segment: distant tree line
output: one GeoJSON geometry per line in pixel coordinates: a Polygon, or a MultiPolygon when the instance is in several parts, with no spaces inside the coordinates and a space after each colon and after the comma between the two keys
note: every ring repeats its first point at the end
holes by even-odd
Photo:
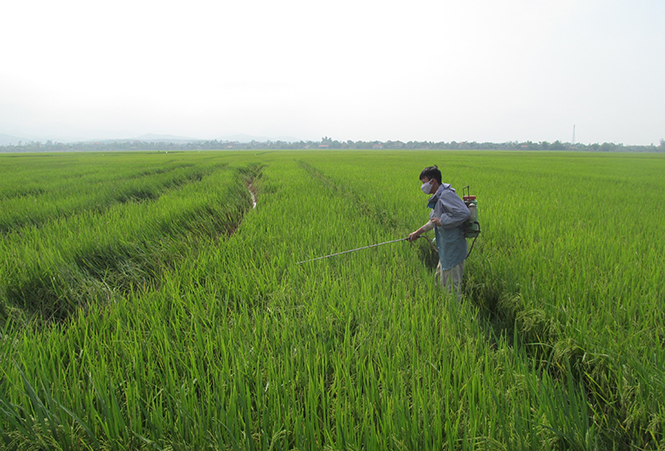
{"type": "Polygon", "coordinates": [[[56,151],[60,152],[77,151],[176,151],[234,149],[238,150],[269,149],[382,149],[407,150],[447,149],[454,150],[527,150],[617,152],[665,152],[665,140],[661,139],[658,146],[627,145],[604,142],[592,144],[570,143],[558,141],[550,142],[544,141],[536,142],[528,141],[524,142],[512,141],[502,143],[457,141],[446,142],[420,141],[339,141],[326,136],[319,141],[299,141],[295,142],[277,141],[253,141],[245,143],[234,141],[212,140],[182,141],[144,141],[128,140],[64,143],[49,141],[43,143],[36,141],[0,146],[0,152],[47,152],[56,151]]]}

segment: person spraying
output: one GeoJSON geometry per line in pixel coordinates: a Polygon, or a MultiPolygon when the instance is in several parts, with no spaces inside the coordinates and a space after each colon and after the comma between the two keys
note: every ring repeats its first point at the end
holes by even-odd
{"type": "Polygon", "coordinates": [[[463,225],[471,214],[469,209],[450,184],[442,183],[442,175],[437,166],[429,166],[422,171],[419,178],[422,184],[421,189],[424,193],[431,196],[427,205],[431,210],[428,222],[417,230],[409,234],[408,240],[412,242],[419,238],[422,234],[434,229],[439,257],[439,262],[435,274],[435,283],[456,294],[458,302],[461,301],[461,294],[464,262],[468,254],[467,242],[464,234],[463,225]]]}

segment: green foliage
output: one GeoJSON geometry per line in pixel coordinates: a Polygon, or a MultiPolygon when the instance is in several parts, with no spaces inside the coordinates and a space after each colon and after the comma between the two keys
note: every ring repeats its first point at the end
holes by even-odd
{"type": "Polygon", "coordinates": [[[28,205],[49,193],[57,208],[16,211],[4,233],[0,253],[0,310],[4,323],[0,341],[0,441],[6,449],[655,449],[664,446],[665,411],[663,281],[662,156],[554,153],[356,152],[290,152],[254,153],[206,152],[193,154],[115,154],[110,162],[96,154],[0,157],[7,182],[0,187],[0,205],[28,205]],[[483,232],[465,269],[465,297],[461,305],[433,285],[433,251],[424,241],[398,243],[297,266],[297,261],[405,236],[428,217],[417,177],[432,162],[441,166],[445,181],[457,188],[471,184],[483,219],[483,232]],[[123,193],[153,193],[126,200],[105,194],[118,185],[123,193]],[[57,181],[67,174],[80,174],[68,189],[57,181]],[[259,197],[257,209],[251,209],[249,184],[259,197]],[[139,191],[127,180],[142,180],[139,191]]]}

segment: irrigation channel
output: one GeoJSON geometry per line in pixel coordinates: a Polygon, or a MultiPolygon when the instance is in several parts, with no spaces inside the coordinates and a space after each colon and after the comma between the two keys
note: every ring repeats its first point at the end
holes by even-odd
{"type": "Polygon", "coordinates": [[[255,195],[253,191],[252,190],[252,185],[251,182],[248,186],[248,190],[250,194],[252,203],[252,208],[255,209],[257,205],[257,203],[255,195]]]}

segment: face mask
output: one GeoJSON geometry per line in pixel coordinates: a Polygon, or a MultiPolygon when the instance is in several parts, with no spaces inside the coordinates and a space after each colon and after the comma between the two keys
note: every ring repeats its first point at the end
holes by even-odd
{"type": "Polygon", "coordinates": [[[421,188],[421,189],[425,194],[429,195],[431,191],[432,187],[432,181],[430,180],[422,185],[421,188]]]}

